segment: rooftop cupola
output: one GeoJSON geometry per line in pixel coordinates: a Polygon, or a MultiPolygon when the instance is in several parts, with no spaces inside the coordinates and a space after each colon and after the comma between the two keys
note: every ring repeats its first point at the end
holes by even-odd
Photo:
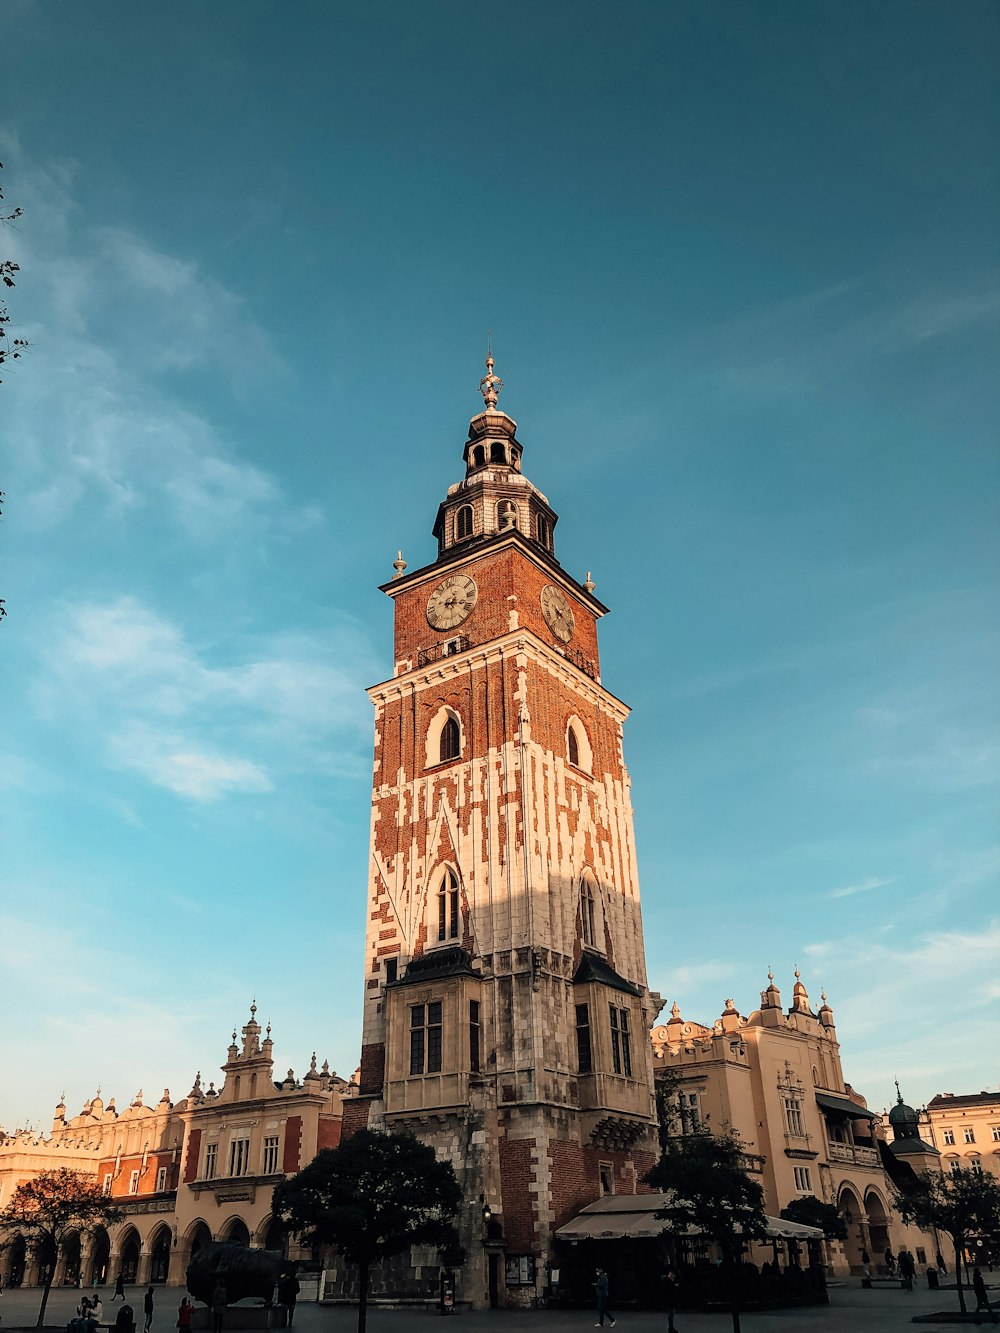
{"type": "Polygon", "coordinates": [[[813,1017],[806,988],[802,981],[798,967],[796,965],[794,973],[796,979],[793,989],[793,1000],[791,1012],[798,1012],[813,1017]]]}
{"type": "Polygon", "coordinates": [[[889,1112],[888,1119],[893,1131],[894,1139],[919,1138],[919,1117],[917,1112],[903,1101],[898,1081],[896,1079],[897,1101],[889,1112]]]}
{"type": "Polygon", "coordinates": [[[433,531],[438,541],[440,559],[456,548],[463,549],[516,531],[549,554],[553,553],[553,532],[558,519],[545,497],[521,472],[522,446],[516,437],[517,423],[496,405],[503,381],[493,373],[494,362],[491,352],[486,359],[486,374],[479,383],[486,409],[471,419],[464,451],[465,478],[449,488],[446,499],[439,508],[433,531]]]}

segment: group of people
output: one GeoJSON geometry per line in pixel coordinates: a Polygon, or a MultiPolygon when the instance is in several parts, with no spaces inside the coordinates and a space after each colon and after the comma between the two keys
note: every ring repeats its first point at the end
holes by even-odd
{"type": "MultiPolygon", "coordinates": [[[[597,1322],[595,1327],[603,1327],[606,1316],[611,1328],[615,1327],[616,1319],[609,1306],[609,1280],[607,1272],[603,1267],[598,1267],[596,1271],[595,1285],[597,1304],[597,1322]]],[[[662,1291],[668,1320],[667,1333],[677,1333],[674,1321],[679,1288],[677,1278],[673,1271],[669,1269],[662,1276],[662,1291]]]]}
{"type": "MultiPolygon", "coordinates": [[[[96,1290],[92,1296],[82,1297],[74,1319],[70,1323],[70,1333],[96,1333],[104,1321],[103,1301],[96,1290]]],[[[286,1307],[288,1324],[292,1324],[296,1300],[301,1286],[294,1273],[285,1273],[277,1284],[278,1303],[286,1307]]],[[[116,1333],[134,1333],[133,1309],[125,1301],[124,1277],[118,1274],[111,1302],[121,1298],[122,1304],[118,1311],[115,1324],[116,1333]]],[[[225,1282],[220,1278],[214,1286],[209,1304],[212,1315],[213,1333],[222,1333],[228,1301],[228,1294],[225,1282]]],[[[190,1333],[194,1308],[192,1301],[186,1295],[181,1299],[175,1327],[182,1333],[190,1333]]],[[[143,1333],[151,1333],[154,1313],[154,1287],[148,1286],[143,1299],[144,1318],[143,1333]]]]}

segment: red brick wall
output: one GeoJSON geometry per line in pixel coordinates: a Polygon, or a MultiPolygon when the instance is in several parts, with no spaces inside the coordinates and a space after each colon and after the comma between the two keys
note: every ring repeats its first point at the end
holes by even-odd
{"type": "Polygon", "coordinates": [[[371,1106],[370,1100],[357,1098],[345,1102],[342,1126],[342,1140],[349,1138],[359,1130],[367,1127],[371,1106]]]}
{"type": "Polygon", "coordinates": [[[328,1117],[320,1116],[318,1122],[317,1147],[318,1151],[328,1148],[334,1148],[338,1146],[341,1140],[342,1132],[342,1120],[338,1117],[328,1117]]]}
{"type": "Polygon", "coordinates": [[[613,1168],[615,1193],[626,1194],[632,1192],[634,1179],[636,1193],[649,1193],[650,1187],[642,1184],[642,1177],[654,1164],[654,1154],[639,1152],[608,1151],[588,1146],[583,1147],[574,1141],[553,1141],[550,1146],[551,1180],[551,1206],[555,1215],[554,1227],[558,1228],[573,1218],[586,1206],[601,1196],[599,1165],[608,1162],[613,1168]],[[630,1165],[635,1167],[636,1177],[628,1169],[623,1177],[621,1169],[630,1165]]]}
{"type": "Polygon", "coordinates": [[[519,1140],[500,1139],[499,1147],[503,1231],[510,1252],[534,1252],[537,1242],[536,1222],[534,1211],[536,1196],[529,1192],[529,1187],[537,1178],[531,1159],[535,1144],[535,1139],[519,1140]]]}
{"type": "MultiPolygon", "coordinates": [[[[563,646],[546,625],[541,609],[540,594],[546,584],[557,582],[551,574],[535,565],[526,555],[512,546],[499,551],[470,557],[467,562],[456,562],[441,570],[440,576],[397,594],[395,598],[395,660],[416,659],[418,649],[431,647],[458,634],[468,636],[473,644],[480,644],[509,632],[509,610],[518,611],[519,625],[533,630],[543,642],[558,647],[563,646]],[[474,578],[478,589],[477,606],[461,625],[441,631],[432,628],[426,618],[426,605],[431,592],[445,578],[464,574],[474,578]]],[[[563,590],[573,609],[575,627],[570,646],[575,647],[597,667],[598,653],[595,614],[570,591],[563,590]]]]}
{"type": "Polygon", "coordinates": [[[201,1128],[191,1130],[187,1144],[183,1178],[185,1184],[196,1180],[200,1155],[200,1146],[202,1134],[201,1128]]]}
{"type": "Polygon", "coordinates": [[[300,1116],[291,1116],[286,1120],[283,1154],[282,1169],[286,1174],[295,1173],[300,1169],[301,1155],[302,1121],[300,1116]]]}
{"type": "Polygon", "coordinates": [[[359,1090],[363,1093],[376,1093],[381,1092],[384,1080],[385,1058],[385,1048],[384,1043],[372,1043],[363,1046],[360,1065],[360,1077],[359,1090]]]}

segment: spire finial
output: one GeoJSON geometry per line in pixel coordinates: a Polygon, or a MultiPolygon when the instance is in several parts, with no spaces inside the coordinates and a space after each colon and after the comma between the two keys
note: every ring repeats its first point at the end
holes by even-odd
{"type": "Polygon", "coordinates": [[[583,586],[588,593],[593,593],[596,587],[596,585],[592,579],[591,575],[591,571],[588,570],[586,574],[586,578],[583,586]]]}
{"type": "Polygon", "coordinates": [[[488,334],[488,353],[485,363],[487,373],[482,379],[479,386],[487,409],[497,408],[498,394],[503,386],[503,381],[493,373],[494,361],[492,354],[491,344],[492,330],[488,334]]]}
{"type": "Polygon", "coordinates": [[[769,982],[773,983],[774,979],[773,971],[769,963],[768,968],[767,975],[769,982]]]}
{"type": "Polygon", "coordinates": [[[255,1015],[257,1011],[257,1007],[255,1001],[255,997],[253,997],[250,1008],[251,1021],[255,1021],[255,1015]]]}
{"type": "Polygon", "coordinates": [[[794,975],[797,981],[801,979],[800,973],[797,962],[794,967],[794,975]]]}
{"type": "Polygon", "coordinates": [[[903,1104],[903,1099],[901,1093],[900,1086],[898,1078],[894,1080],[897,1092],[897,1100],[898,1104],[903,1104]]]}
{"type": "Polygon", "coordinates": [[[393,563],[393,567],[396,572],[393,577],[397,579],[401,577],[407,567],[407,563],[403,558],[401,548],[397,552],[396,560],[393,563]]]}

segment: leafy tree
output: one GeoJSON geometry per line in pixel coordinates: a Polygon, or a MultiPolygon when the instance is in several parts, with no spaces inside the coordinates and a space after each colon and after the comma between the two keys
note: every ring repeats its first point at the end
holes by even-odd
{"type": "MultiPolygon", "coordinates": [[[[76,1232],[84,1234],[119,1221],[123,1213],[90,1177],[67,1167],[42,1173],[18,1186],[5,1208],[0,1211],[0,1233],[2,1244],[8,1247],[19,1234],[36,1255],[47,1252],[57,1258],[66,1240],[76,1232]]],[[[55,1262],[47,1266],[36,1327],[42,1327],[55,1267],[55,1262]]]]}
{"type": "MultiPolygon", "coordinates": [[[[19,359],[28,344],[25,339],[8,337],[7,328],[10,320],[5,301],[0,300],[0,366],[4,365],[6,361],[19,359]]],[[[15,274],[19,272],[19,266],[14,260],[0,259],[0,278],[6,288],[15,287],[15,274]]],[[[13,226],[23,212],[19,207],[7,212],[0,211],[0,226],[13,226]]],[[[0,204],[3,200],[3,192],[0,186],[0,204]]],[[[0,170],[4,164],[0,162],[0,170]]]]}
{"type": "Polygon", "coordinates": [[[792,1200],[780,1213],[780,1218],[820,1229],[828,1240],[843,1240],[847,1238],[847,1225],[834,1205],[823,1201],[812,1195],[805,1195],[792,1200]]]}
{"type": "Polygon", "coordinates": [[[942,1232],[950,1238],[955,1250],[956,1283],[961,1312],[966,1312],[962,1273],[963,1254],[968,1241],[978,1235],[991,1236],[1000,1230],[1000,1186],[993,1177],[978,1170],[959,1169],[952,1172],[921,1175],[917,1185],[897,1196],[897,1205],[904,1220],[923,1229],[942,1232]]]}
{"type": "Polygon", "coordinates": [[[691,1232],[717,1243],[730,1277],[731,1310],[734,1333],[740,1333],[738,1270],[744,1243],[765,1238],[767,1230],[763,1190],[744,1168],[745,1149],[735,1131],[729,1130],[721,1134],[697,1133],[668,1140],[657,1165],[645,1177],[650,1186],[671,1196],[656,1216],[669,1222],[671,1229],[682,1234],[691,1232]]]}
{"type": "Polygon", "coordinates": [[[275,1187],[272,1208],[307,1243],[335,1246],[347,1262],[357,1266],[359,1275],[358,1333],[365,1333],[371,1264],[403,1252],[416,1243],[434,1244],[446,1249],[458,1243],[452,1221],[462,1197],[451,1163],[437,1161],[434,1150],[411,1135],[361,1130],[335,1148],[323,1150],[300,1173],[275,1187]]]}

